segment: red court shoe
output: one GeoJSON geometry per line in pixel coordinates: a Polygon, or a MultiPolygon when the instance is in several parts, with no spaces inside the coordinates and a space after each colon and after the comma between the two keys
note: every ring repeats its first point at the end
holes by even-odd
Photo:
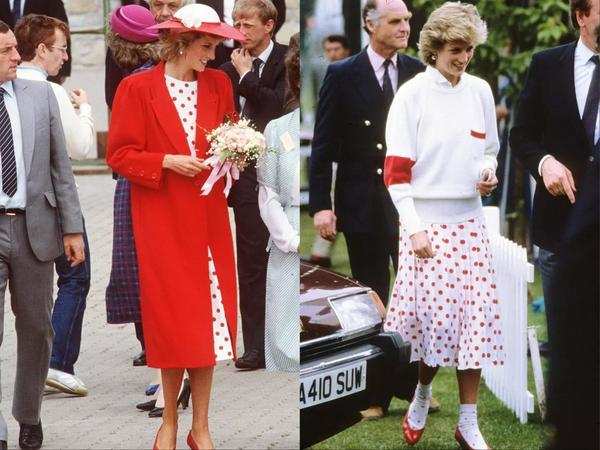
{"type": "Polygon", "coordinates": [[[408,422],[408,412],[404,418],[402,424],[403,433],[406,443],[411,446],[416,444],[421,438],[425,428],[419,429],[419,430],[411,428],[408,422]]]}
{"type": "Polygon", "coordinates": [[[190,448],[192,450],[200,450],[199,446],[198,446],[194,440],[192,435],[191,430],[189,431],[187,438],[187,444],[190,448]]]}
{"type": "MultiPolygon", "coordinates": [[[[455,438],[458,443],[463,450],[479,450],[477,449],[473,449],[467,442],[462,435],[458,427],[457,427],[455,431],[455,438]]],[[[481,450],[491,450],[491,449],[488,445],[487,448],[481,450]]]]}

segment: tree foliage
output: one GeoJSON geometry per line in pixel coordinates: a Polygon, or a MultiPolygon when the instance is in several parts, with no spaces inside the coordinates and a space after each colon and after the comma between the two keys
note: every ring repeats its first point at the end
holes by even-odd
{"type": "MultiPolygon", "coordinates": [[[[510,81],[506,94],[513,102],[523,87],[525,75],[533,53],[576,39],[576,34],[570,24],[570,9],[568,0],[468,0],[464,2],[476,5],[481,16],[488,24],[488,41],[478,47],[470,68],[471,72],[486,79],[494,88],[497,84],[498,75],[505,75],[510,81]]],[[[414,8],[423,8],[428,14],[442,4],[445,0],[413,0],[414,8]]]]}

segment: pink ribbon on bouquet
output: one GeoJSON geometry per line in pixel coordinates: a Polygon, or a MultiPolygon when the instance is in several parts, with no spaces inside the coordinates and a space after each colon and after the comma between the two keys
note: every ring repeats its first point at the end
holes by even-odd
{"type": "Polygon", "coordinates": [[[239,180],[239,170],[237,166],[230,161],[221,161],[218,155],[213,155],[204,161],[205,164],[213,167],[213,168],[209,176],[201,188],[201,195],[207,196],[211,191],[215,183],[221,178],[225,176],[226,178],[226,185],[223,192],[227,198],[231,188],[233,180],[239,180]]]}

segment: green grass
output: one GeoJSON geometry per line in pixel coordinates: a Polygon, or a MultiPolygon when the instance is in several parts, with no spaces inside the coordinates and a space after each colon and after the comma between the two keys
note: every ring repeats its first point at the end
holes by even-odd
{"type": "MultiPolygon", "coordinates": [[[[529,416],[529,422],[522,426],[512,412],[506,408],[502,404],[482,383],[478,406],[480,427],[490,446],[495,449],[541,449],[550,433],[549,428],[542,424],[537,404],[535,413],[529,416]]],[[[312,447],[317,450],[352,449],[392,449],[409,448],[403,441],[400,423],[409,405],[406,401],[394,399],[390,407],[389,415],[380,420],[362,422],[312,447]]],[[[441,369],[435,379],[433,387],[433,393],[442,405],[441,411],[432,415],[427,424],[427,429],[418,445],[414,449],[456,449],[457,445],[453,437],[458,415],[457,387],[454,369],[441,369]]],[[[348,275],[351,275],[343,235],[339,235],[332,254],[332,269],[348,275]]],[[[300,254],[309,257],[314,235],[312,220],[304,211],[301,216],[301,237],[300,254]]],[[[546,340],[546,326],[544,313],[534,313],[529,309],[528,324],[537,326],[538,339],[546,340]]],[[[535,281],[530,287],[530,297],[535,298],[541,295],[541,284],[537,272],[535,281]]],[[[531,365],[529,371],[529,391],[535,395],[535,390],[531,365]]],[[[543,368],[547,371],[546,360],[542,360],[543,368]]]]}

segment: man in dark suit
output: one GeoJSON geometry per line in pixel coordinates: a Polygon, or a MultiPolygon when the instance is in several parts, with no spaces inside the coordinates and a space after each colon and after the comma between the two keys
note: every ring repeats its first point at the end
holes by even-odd
{"type": "Polygon", "coordinates": [[[380,6],[373,0],[369,0],[362,11],[365,28],[369,34],[369,46],[358,54],[329,66],[319,97],[311,156],[310,183],[310,212],[314,217],[314,225],[323,238],[332,239],[338,231],[343,231],[346,240],[352,274],[359,281],[375,290],[385,305],[388,301],[390,278],[390,261],[397,267],[399,230],[398,215],[383,181],[383,165],[386,152],[385,127],[388,109],[397,88],[425,68],[420,61],[397,52],[406,48],[410,31],[409,21],[411,14],[402,1],[381,2],[380,6]],[[335,191],[335,212],[331,201],[332,165],[336,160],[338,164],[335,191]]]}
{"type": "Polygon", "coordinates": [[[580,37],[578,41],[534,54],[519,103],[514,126],[511,131],[510,142],[515,154],[523,163],[537,182],[534,200],[532,220],[532,240],[540,249],[538,262],[543,284],[550,350],[556,339],[563,339],[557,333],[556,320],[567,306],[566,299],[557,298],[550,287],[557,259],[557,252],[565,234],[565,227],[586,167],[594,162],[593,147],[598,143],[599,131],[598,107],[600,90],[600,73],[597,38],[600,19],[599,0],[570,0],[573,23],[580,31],[580,37]]]}
{"type": "MultiPolygon", "coordinates": [[[[17,21],[26,14],[41,14],[56,18],[68,24],[68,20],[63,0],[0,0],[0,20],[4,21],[13,31],[17,21]]],[[[71,72],[71,45],[70,38],[67,42],[67,49],[68,59],[63,65],[57,76],[50,79],[52,81],[62,82],[65,78],[70,76],[71,72]]]]}
{"type": "MultiPolygon", "coordinates": [[[[233,17],[232,13],[234,8],[235,0],[196,0],[196,3],[205,4],[213,8],[224,22],[231,23],[233,17]]],[[[209,62],[208,66],[214,68],[218,68],[229,60],[235,44],[232,40],[230,41],[225,41],[217,47],[216,52],[215,59],[209,62]]],[[[286,14],[286,9],[285,0],[271,0],[277,11],[277,21],[273,33],[273,39],[281,27],[285,22],[286,14]]]]}
{"type": "MultiPolygon", "coordinates": [[[[401,0],[383,1],[368,0],[362,11],[364,28],[369,33],[369,45],[362,52],[329,66],[320,92],[312,147],[310,175],[310,214],[314,216],[314,226],[324,239],[333,239],[338,231],[343,231],[346,242],[352,274],[359,281],[372,288],[387,306],[390,281],[390,261],[397,270],[399,230],[399,220],[397,212],[383,181],[383,165],[386,152],[385,129],[388,110],[396,90],[405,82],[424,69],[424,65],[415,59],[397,52],[407,47],[410,30],[409,21],[411,14],[401,0]],[[332,163],[338,161],[334,205],[331,201],[332,163]]],[[[413,380],[398,388],[396,396],[411,401],[417,379],[416,365],[410,365],[391,375],[395,380],[413,380]]],[[[389,399],[372,398],[372,407],[362,413],[365,418],[380,418],[389,403],[389,399]]],[[[433,410],[440,409],[437,403],[433,410]]]]}
{"type": "MultiPolygon", "coordinates": [[[[277,19],[277,11],[270,0],[237,0],[233,12],[234,24],[246,37],[243,47],[232,51],[231,61],[221,66],[232,81],[237,111],[250,120],[261,133],[269,121],[282,115],[286,85],[284,61],[287,47],[271,40],[277,19]]],[[[229,196],[229,204],[233,207],[235,216],[240,305],[245,354],[235,362],[236,367],[243,369],[255,369],[264,367],[264,334],[267,252],[268,231],[260,216],[258,205],[258,190],[255,167],[247,167],[233,187],[229,196]]]]}

